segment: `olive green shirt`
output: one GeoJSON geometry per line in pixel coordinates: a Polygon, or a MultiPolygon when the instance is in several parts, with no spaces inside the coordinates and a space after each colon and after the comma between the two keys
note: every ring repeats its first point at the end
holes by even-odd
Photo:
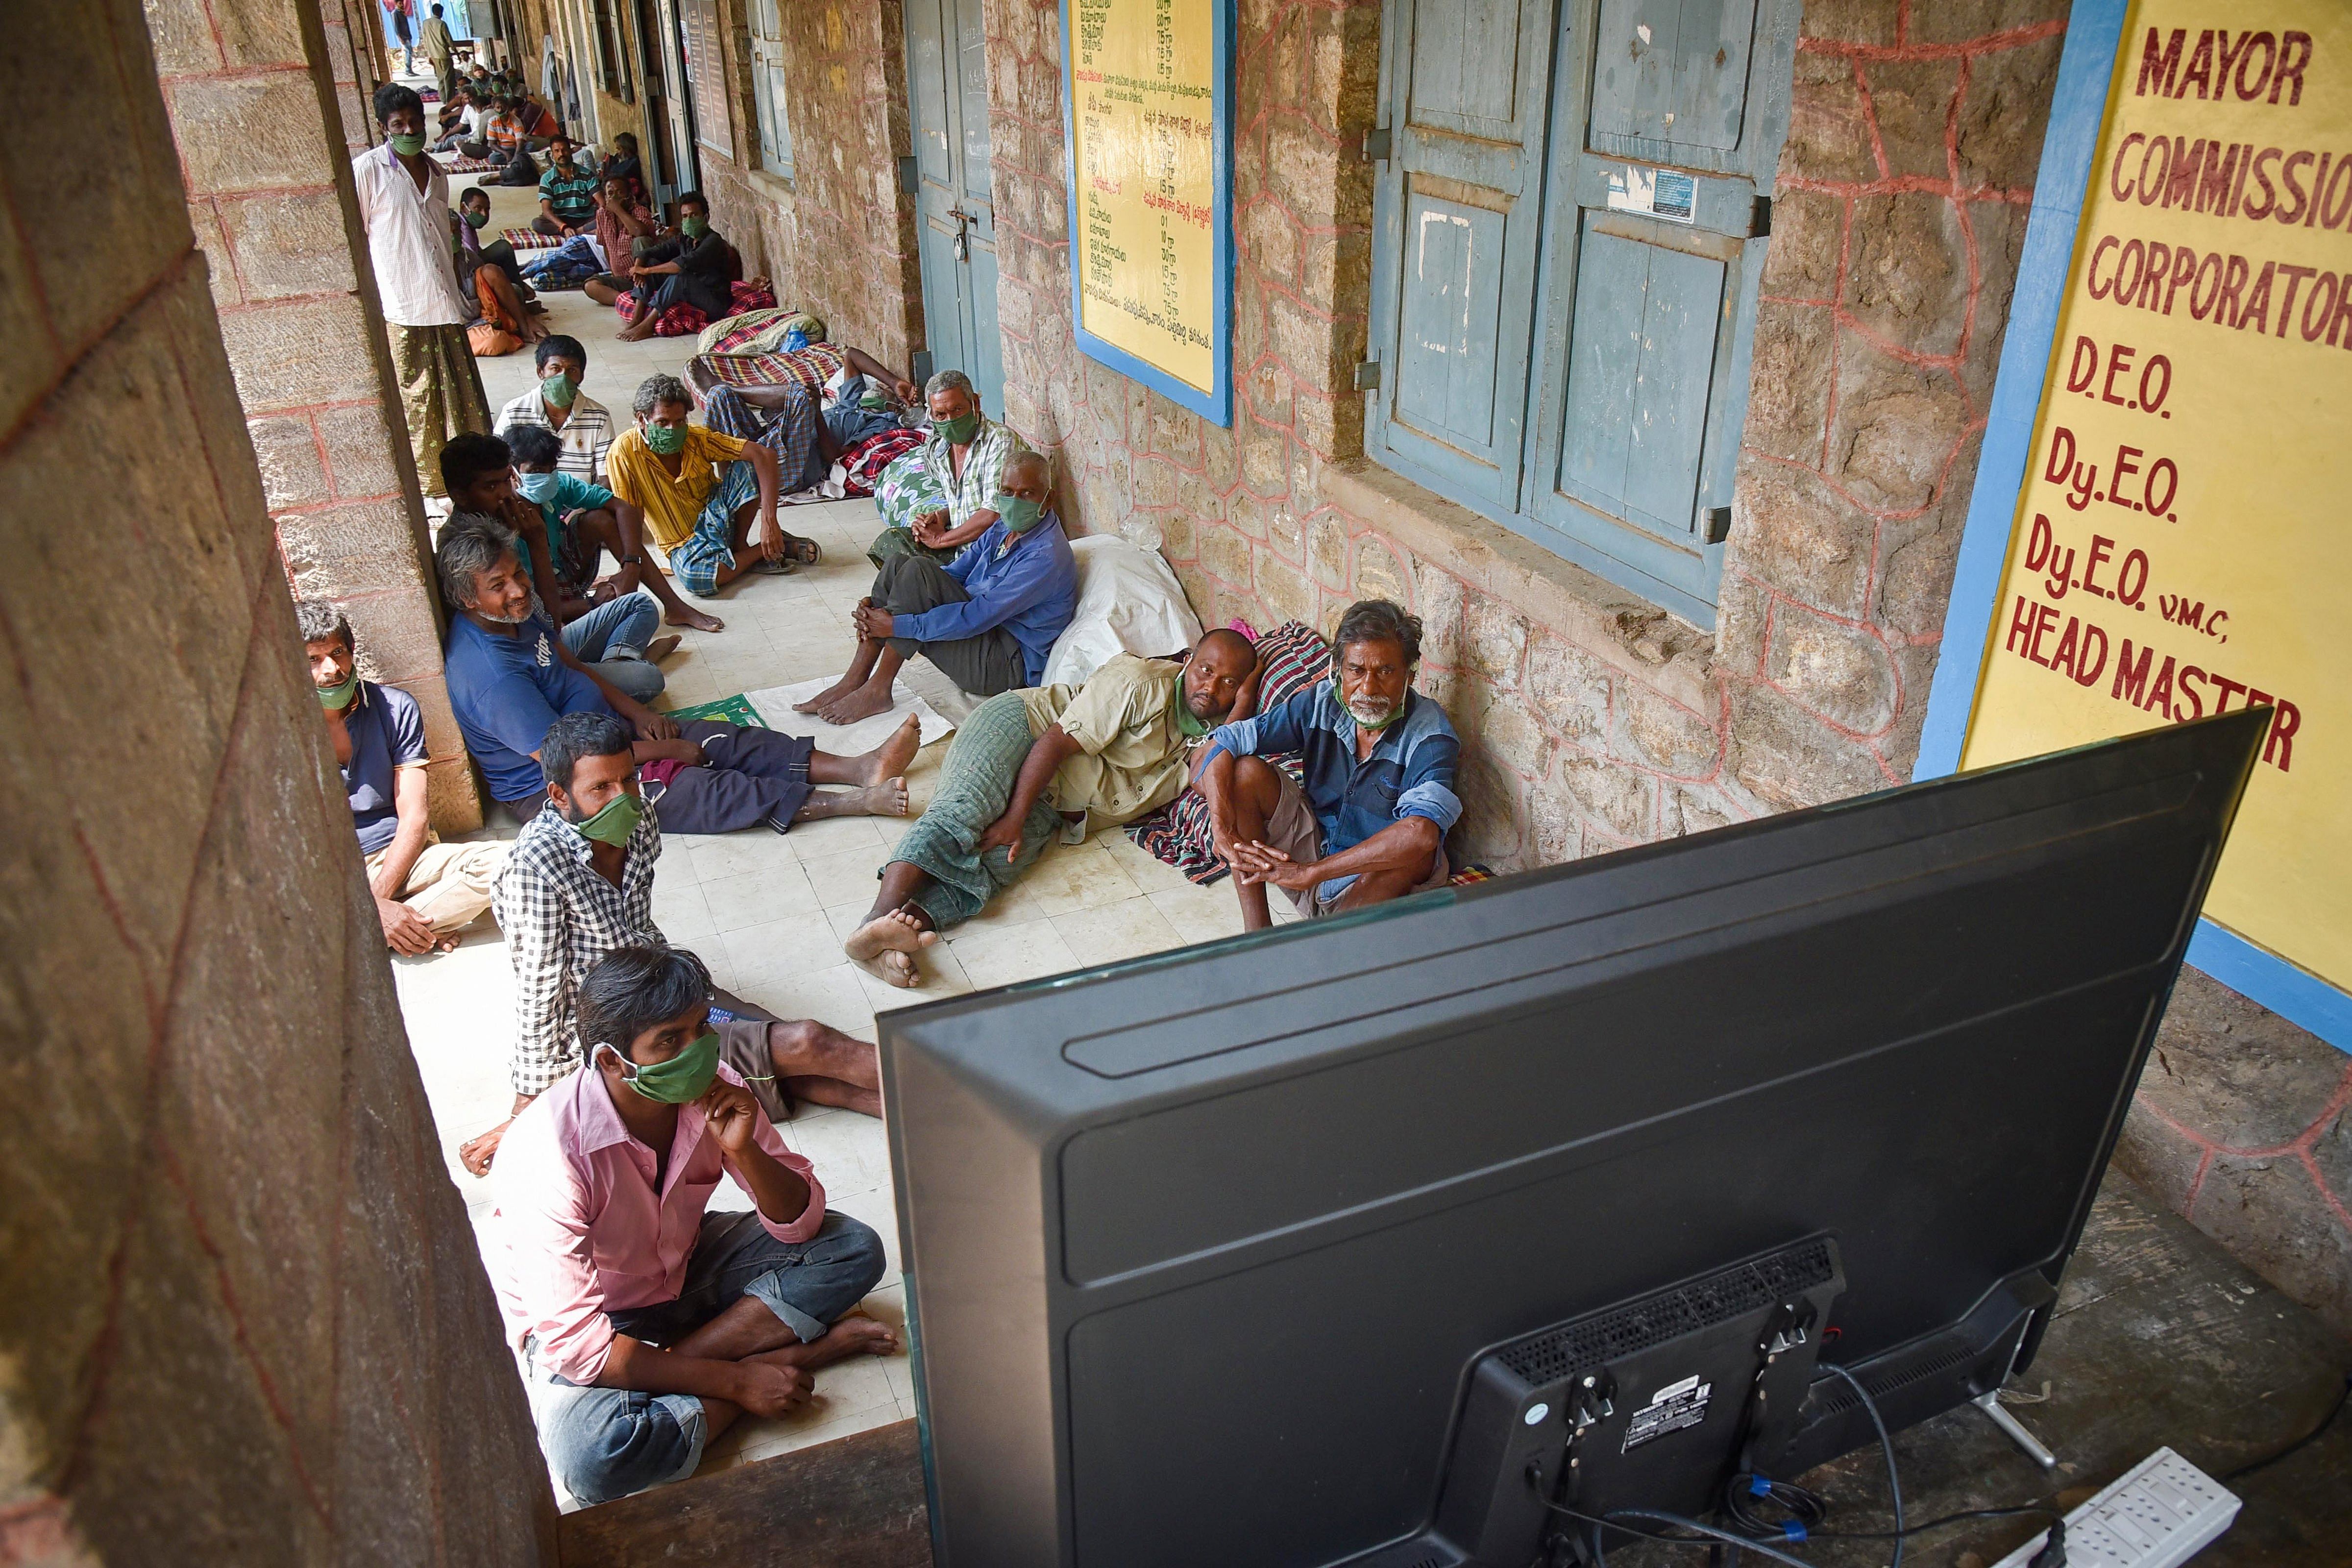
{"type": "Polygon", "coordinates": [[[1057,811],[1087,811],[1091,827],[1123,825],[1170,802],[1185,787],[1187,742],[1171,713],[1184,670],[1182,664],[1122,653],[1106,663],[1081,687],[1059,685],[1021,691],[1033,737],[1056,724],[1082,749],[1058,768],[1048,795],[1057,811]]]}

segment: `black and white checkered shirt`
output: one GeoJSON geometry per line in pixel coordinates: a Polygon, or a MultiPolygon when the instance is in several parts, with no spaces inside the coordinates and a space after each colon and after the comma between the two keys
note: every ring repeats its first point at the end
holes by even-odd
{"type": "Polygon", "coordinates": [[[625,847],[622,881],[618,889],[592,867],[589,842],[551,806],[540,812],[520,832],[496,885],[494,908],[510,954],[515,981],[516,1028],[510,1071],[517,1094],[536,1097],[566,1076],[579,1062],[574,1005],[578,983],[600,958],[622,945],[669,945],[650,917],[650,894],[662,839],[653,808],[644,812],[625,847]]]}

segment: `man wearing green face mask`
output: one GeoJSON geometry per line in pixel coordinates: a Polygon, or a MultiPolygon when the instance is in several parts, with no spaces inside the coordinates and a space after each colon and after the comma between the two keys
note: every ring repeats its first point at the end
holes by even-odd
{"type": "Polygon", "coordinates": [[[539,426],[556,433],[563,451],[557,468],[585,484],[604,484],[606,458],[617,430],[608,407],[582,389],[589,366],[588,352],[577,337],[555,333],[541,341],[534,351],[536,381],[531,389],[511,399],[499,410],[494,433],[504,438],[518,426],[539,426]]]}
{"type": "Polygon", "coordinates": [[[807,1160],[789,1151],[745,1080],[775,1071],[762,1061],[739,1066],[714,1027],[709,973],[691,952],[633,944],[608,952],[584,975],[578,996],[584,1064],[514,1120],[504,1141],[489,1253],[509,1341],[524,1360],[542,1447],[564,1488],[584,1504],[627,1495],[693,1474],[709,1442],[745,1412],[772,1417],[807,1404],[819,1370],[856,1356],[897,1354],[899,1341],[886,1325],[855,1310],[887,1268],[881,1238],[859,1220],[827,1211],[824,1188],[807,1160]],[[756,1204],[755,1213],[709,1212],[709,1197],[730,1176],[756,1204]]]}
{"type": "Polygon", "coordinates": [[[443,495],[436,458],[446,439],[463,432],[489,430],[488,408],[466,331],[471,311],[457,274],[448,220],[447,176],[424,150],[425,112],[417,93],[397,83],[386,83],[375,93],[373,106],[388,141],[355,158],[352,165],[360,215],[364,226],[420,482],[429,496],[443,495]]]}
{"type": "Polygon", "coordinates": [[[924,472],[946,504],[916,512],[903,526],[887,526],[869,548],[868,556],[879,569],[893,556],[925,553],[943,564],[996,521],[994,499],[1002,489],[1005,464],[1024,447],[1011,427],[987,418],[968,377],[959,370],[935,373],[925,388],[931,431],[919,457],[924,472]]]}
{"type": "Polygon", "coordinates": [[[973,696],[989,696],[1037,683],[1055,641],[1071,622],[1077,598],[1077,567],[1060,521],[1050,508],[1050,468],[1042,455],[1023,451],[1008,461],[991,526],[944,567],[928,556],[907,554],[886,561],[870,595],[851,613],[859,647],[840,681],[795,708],[842,725],[892,708],[895,675],[908,658],[920,653],[973,696]]]}
{"type": "MultiPolygon", "coordinates": [[[[732,247],[710,226],[708,200],[698,192],[688,192],[677,198],[680,237],[649,247],[626,268],[633,281],[634,319],[617,336],[629,342],[651,337],[661,314],[675,303],[691,303],[714,321],[727,314],[730,298],[729,285],[742,276],[742,263],[732,247]]],[[[618,269],[620,258],[607,256],[607,263],[618,269]]]]}

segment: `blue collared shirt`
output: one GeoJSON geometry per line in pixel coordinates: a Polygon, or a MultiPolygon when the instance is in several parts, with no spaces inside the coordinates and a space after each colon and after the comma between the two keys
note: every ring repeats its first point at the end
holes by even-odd
{"type": "Polygon", "coordinates": [[[1078,588],[1076,560],[1058,516],[1051,512],[1022,535],[1010,532],[1001,520],[964,548],[945,569],[964,586],[970,600],[893,618],[893,635],[927,642],[948,642],[978,636],[1000,625],[1011,632],[1024,654],[1025,685],[1037,685],[1055,643],[1074,617],[1078,588]]]}
{"type": "Polygon", "coordinates": [[[1303,754],[1303,791],[1320,825],[1326,858],[1352,847],[1399,820],[1422,816],[1435,824],[1443,835],[1459,819],[1464,806],[1454,789],[1460,742],[1438,702],[1409,689],[1403,714],[1381,731],[1369,759],[1357,760],[1357,725],[1338,697],[1335,681],[1328,679],[1263,714],[1219,727],[1212,735],[1213,748],[1237,755],[1295,752],[1303,754]]]}
{"type": "Polygon", "coordinates": [[[561,661],[559,636],[541,608],[521,626],[513,638],[488,632],[462,613],[453,616],[445,658],[445,678],[451,706],[467,749],[479,764],[494,798],[503,803],[529,799],[544,791],[544,775],[535,757],[557,716],[574,711],[612,711],[593,681],[561,661]]]}

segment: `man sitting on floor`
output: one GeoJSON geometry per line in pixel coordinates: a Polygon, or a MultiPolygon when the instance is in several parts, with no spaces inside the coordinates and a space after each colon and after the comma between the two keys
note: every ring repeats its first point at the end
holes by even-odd
{"type": "MultiPolygon", "coordinates": [[[[667,683],[657,662],[677,647],[677,635],[656,636],[665,603],[644,591],[633,577],[625,589],[617,578],[599,584],[594,576],[604,547],[611,545],[625,574],[643,572],[642,548],[621,537],[620,522],[610,512],[611,492],[583,486],[571,492],[574,501],[602,494],[607,514],[583,531],[548,522],[547,511],[517,492],[510,445],[496,437],[471,434],[453,439],[441,453],[442,477],[457,512],[492,516],[518,534],[526,552],[528,573],[544,612],[561,629],[565,650],[591,667],[600,679],[643,703],[659,696],[667,683]]],[[[668,605],[686,609],[663,580],[668,605]]],[[[550,432],[532,432],[551,442],[550,432]]]]}
{"type": "Polygon", "coordinates": [[[789,1152],[712,1033],[709,972],[690,952],[631,945],[611,952],[583,976],[577,1006],[586,1060],[511,1125],[499,1167],[491,1251],[510,1343],[524,1358],[534,1418],[554,1474],[579,1502],[595,1504],[692,1475],[708,1444],[745,1411],[771,1417],[806,1404],[815,1371],[855,1355],[893,1353],[898,1340],[882,1322],[852,1312],[887,1267],[882,1239],[863,1222],[826,1209],[824,1189],[806,1159],[789,1152]],[[723,1173],[753,1198],[753,1214],[707,1209],[723,1173]]]}
{"type": "Polygon", "coordinates": [[[561,593],[576,594],[593,606],[647,589],[660,604],[667,624],[712,633],[724,630],[724,622],[687,604],[645,554],[643,513],[603,486],[585,483],[559,469],[560,447],[553,431],[524,424],[516,427],[509,443],[514,458],[514,493],[540,511],[561,593]],[[596,579],[604,551],[610,551],[618,565],[613,578],[596,579]]]}
{"type": "Polygon", "coordinates": [[[574,162],[577,144],[569,135],[560,132],[549,140],[547,167],[539,183],[540,214],[530,226],[541,234],[564,237],[591,231],[595,217],[597,182],[593,169],[574,162]]]}
{"type": "Polygon", "coordinates": [[[1005,465],[1003,488],[992,501],[994,521],[947,565],[919,553],[890,557],[877,576],[873,591],[851,614],[859,644],[852,663],[839,682],[795,708],[839,725],[889,710],[895,674],[907,659],[920,652],[971,696],[991,696],[1037,683],[1055,641],[1073,619],[1078,591],[1076,562],[1059,519],[1050,509],[1050,468],[1043,455],[1022,451],[1005,465]]]}
{"type": "MultiPolygon", "coordinates": [[[[737,251],[709,225],[708,200],[698,193],[688,192],[677,198],[680,237],[656,244],[633,259],[625,269],[632,278],[635,309],[633,320],[615,335],[623,342],[637,342],[653,336],[660,316],[674,304],[691,303],[713,321],[728,315],[731,299],[730,283],[741,278],[742,265],[737,251]]],[[[621,258],[607,257],[607,264],[616,272],[622,271],[621,258]]],[[[592,299],[598,298],[599,290],[583,285],[592,299]]]]}
{"type": "Polygon", "coordinates": [[[777,517],[782,479],[777,457],[767,446],[692,423],[690,396],[679,379],[663,373],[645,379],[633,399],[635,426],[616,438],[606,457],[607,483],[615,494],[643,510],[655,542],[667,552],[670,570],[689,594],[707,598],[749,571],[783,574],[796,563],[814,563],[818,556],[814,542],[784,532],[777,517]],[[759,536],[753,540],[754,505],[759,536]]]}
{"type": "Polygon", "coordinates": [[[1005,693],[985,700],[959,729],[930,805],[891,852],[873,910],[845,944],[848,954],[896,986],[918,984],[916,955],[941,931],[977,914],[996,893],[1010,886],[1073,816],[1091,828],[1119,826],[1172,800],[1184,787],[1187,754],[1215,725],[1253,710],[1259,664],[1251,642],[1233,630],[1210,631],[1183,662],[1118,655],[1078,688],[1063,685],[1005,693]]]}
{"type": "Polygon", "coordinates": [[[560,469],[588,484],[602,484],[606,457],[615,433],[608,408],[581,389],[588,365],[587,351],[576,337],[555,333],[540,342],[534,354],[537,381],[532,388],[503,405],[494,424],[494,434],[506,438],[519,426],[537,426],[554,431],[561,442],[560,469]]]}
{"type": "Polygon", "coordinates": [[[1265,887],[1277,885],[1307,917],[1359,908],[1446,884],[1450,873],[1443,839],[1464,809],[1454,789],[1459,742],[1441,705],[1411,689],[1421,649],[1422,622],[1388,600],[1367,600],[1349,606],[1338,626],[1332,658],[1334,675],[1266,713],[1218,728],[1192,777],[1210,808],[1214,847],[1232,868],[1246,930],[1264,929],[1270,921],[1265,887]],[[1303,752],[1304,788],[1262,758],[1268,752],[1303,752]]]}
{"type": "MultiPolygon", "coordinates": [[[[551,805],[527,823],[498,885],[496,905],[515,975],[516,1034],[510,1066],[517,1113],[569,1071],[578,1054],[574,1005],[578,982],[596,961],[621,945],[667,945],[649,913],[652,884],[662,842],[659,821],[628,728],[603,712],[569,713],[551,725],[543,745],[551,805]]],[[[812,1020],[777,1021],[740,1000],[720,994],[727,1017],[718,1021],[726,1052],[772,1120],[787,1117],[793,1098],[880,1116],[878,1065],[874,1046],[812,1020]]],[[[461,1146],[461,1159],[477,1176],[488,1168],[504,1131],[503,1122],[461,1146]]]]}
{"type": "Polygon", "coordinates": [[[442,844],[428,826],[427,749],[418,704],[406,692],[362,679],[356,671],[354,634],[342,612],[331,605],[308,599],[296,603],[296,619],[355,825],[368,879],[387,944],[394,952],[408,956],[443,953],[457,946],[459,932],[489,909],[493,883],[508,854],[504,843],[442,844]]]}
{"type": "Polygon", "coordinates": [[[815,750],[812,741],[760,728],[698,721],[681,723],[653,711],[605,681],[568,650],[539,605],[520,557],[518,535],[492,517],[459,512],[443,529],[436,556],[445,594],[454,612],[444,658],[446,681],[459,730],[494,798],[527,822],[550,800],[540,756],[542,741],[560,715],[592,712],[625,719],[636,734],[635,754],[675,831],[714,835],[763,824],[782,834],[795,821],[845,815],[904,816],[908,804],[903,773],[919,742],[918,722],[912,714],[884,744],[856,758],[841,758],[815,750]],[[838,793],[816,793],[818,784],[854,786],[838,793]]]}
{"type": "Polygon", "coordinates": [[[948,505],[916,515],[909,527],[886,527],[869,547],[868,555],[878,569],[898,554],[921,553],[945,564],[958,550],[984,532],[996,520],[993,500],[1002,486],[1005,466],[1013,455],[1024,449],[1019,437],[1008,426],[986,418],[969,379],[958,370],[939,371],[926,383],[925,395],[932,423],[919,459],[948,505]]]}
{"type": "Polygon", "coordinates": [[[634,285],[628,270],[641,251],[658,242],[661,230],[650,208],[636,196],[631,177],[606,173],[597,196],[593,224],[594,234],[607,270],[588,279],[582,288],[592,299],[609,305],[634,285]]]}

